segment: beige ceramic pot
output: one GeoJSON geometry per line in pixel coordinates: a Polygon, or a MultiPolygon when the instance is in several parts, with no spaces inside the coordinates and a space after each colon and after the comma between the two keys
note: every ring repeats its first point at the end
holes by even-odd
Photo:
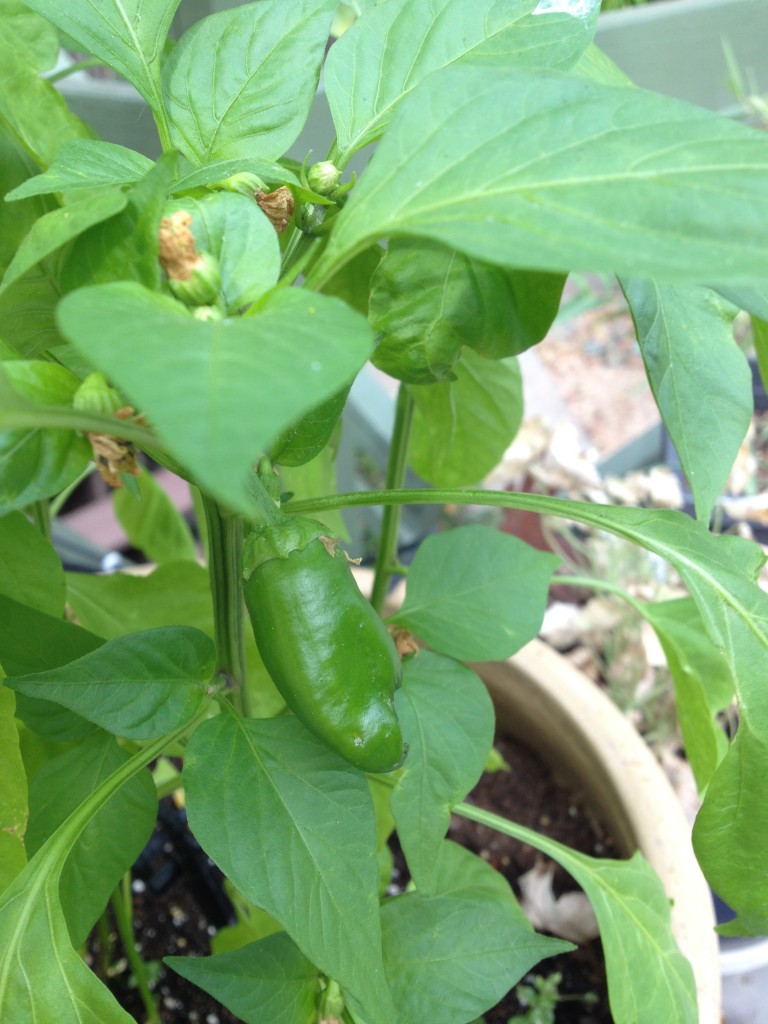
{"type": "Polygon", "coordinates": [[[621,854],[628,855],[639,849],[654,867],[672,903],[672,926],[679,947],[692,964],[698,991],[700,1024],[721,1024],[721,993],[718,943],[710,891],[693,853],[689,826],[679,802],[659,764],[641,737],[602,690],[553,649],[536,639],[508,661],[473,665],[485,682],[495,703],[499,727],[534,748],[549,765],[579,787],[588,801],[592,801],[615,838],[621,854]]]}

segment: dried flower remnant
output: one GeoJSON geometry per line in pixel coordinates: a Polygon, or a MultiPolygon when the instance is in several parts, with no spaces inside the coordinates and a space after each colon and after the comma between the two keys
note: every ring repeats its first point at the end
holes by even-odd
{"type": "Polygon", "coordinates": [[[287,228],[294,211],[295,206],[292,192],[288,187],[283,186],[269,193],[259,190],[255,197],[257,204],[266,215],[278,233],[282,232],[287,228]]]}
{"type": "MultiPolygon", "coordinates": [[[[88,433],[87,436],[92,448],[97,469],[103,481],[110,487],[119,488],[123,486],[121,474],[138,476],[140,471],[136,458],[136,448],[132,441],[109,434],[101,433],[88,433]]],[[[115,411],[116,419],[140,422],[141,418],[136,416],[133,407],[125,406],[115,411]]]]}
{"type": "Polygon", "coordinates": [[[190,213],[184,210],[178,210],[170,216],[162,218],[159,233],[159,260],[163,270],[170,279],[185,280],[190,278],[194,269],[200,261],[200,257],[196,250],[194,237],[191,229],[192,217],[190,213]]]}

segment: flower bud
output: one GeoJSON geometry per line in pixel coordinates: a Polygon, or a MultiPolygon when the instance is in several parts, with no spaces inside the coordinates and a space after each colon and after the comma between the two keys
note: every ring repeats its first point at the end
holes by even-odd
{"type": "Polygon", "coordinates": [[[203,321],[218,321],[224,319],[224,314],[218,307],[209,305],[203,305],[195,308],[192,312],[193,318],[203,321]]]}
{"type": "Polygon", "coordinates": [[[221,274],[218,260],[211,253],[203,252],[198,255],[196,260],[190,267],[186,268],[188,272],[186,277],[177,277],[169,276],[168,283],[170,290],[176,298],[190,306],[207,306],[211,304],[217,299],[221,286],[221,274]]]}
{"type": "Polygon", "coordinates": [[[239,172],[224,179],[211,184],[211,189],[216,189],[239,193],[244,195],[251,199],[255,197],[256,193],[266,188],[265,182],[255,173],[245,171],[239,172]]]}
{"type": "Polygon", "coordinates": [[[82,382],[75,393],[73,400],[74,408],[79,411],[98,414],[105,416],[112,416],[125,404],[118,391],[109,385],[104,375],[98,372],[94,372],[87,376],[82,382]]]}
{"type": "Polygon", "coordinates": [[[311,189],[319,195],[326,196],[330,195],[337,186],[340,178],[340,171],[331,161],[323,161],[315,164],[310,168],[307,174],[307,183],[311,189]]]}

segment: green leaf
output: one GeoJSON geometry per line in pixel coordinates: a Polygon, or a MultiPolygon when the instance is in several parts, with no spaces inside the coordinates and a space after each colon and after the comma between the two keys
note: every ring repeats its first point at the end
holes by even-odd
{"type": "Polygon", "coordinates": [[[127,197],[121,189],[115,189],[92,195],[46,213],[36,222],[22,242],[8,267],[0,285],[0,295],[36,264],[91,227],[112,217],[124,209],[127,203],[127,197]]]}
{"type": "Polygon", "coordinates": [[[461,660],[499,660],[508,658],[538,634],[543,618],[551,576],[560,560],[554,556],[538,551],[517,538],[489,527],[474,525],[435,534],[422,542],[409,569],[406,596],[401,608],[389,620],[410,629],[435,650],[461,660]]]}
{"type": "MultiPolygon", "coordinates": [[[[60,891],[61,904],[73,944],[78,947],[84,942],[123,875],[129,870],[144,848],[153,831],[157,812],[157,795],[151,774],[145,771],[136,775],[118,790],[92,818],[74,844],[63,869],[60,891]]],[[[99,732],[43,765],[31,781],[29,792],[30,817],[25,841],[29,857],[33,856],[49,837],[98,785],[130,759],[111,735],[99,732]]]]}
{"type": "Polygon", "coordinates": [[[655,872],[638,851],[627,861],[591,858],[527,828],[464,804],[455,808],[457,813],[531,845],[556,861],[575,879],[589,899],[598,921],[606,967],[612,1017],[616,1024],[657,1024],[661,1021],[673,1021],[677,1024],[699,1024],[695,982],[690,964],[678,949],[670,928],[670,903],[655,872]]]}
{"type": "Polygon", "coordinates": [[[58,332],[55,320],[55,309],[61,297],[59,281],[65,250],[61,250],[31,269],[11,288],[0,296],[0,321],[3,340],[11,346],[22,358],[35,358],[48,350],[61,345],[63,340],[58,332]]]}
{"type": "Polygon", "coordinates": [[[486,359],[467,348],[454,368],[455,380],[424,386],[408,386],[415,406],[408,462],[420,477],[436,486],[459,486],[479,482],[499,463],[521,423],[523,412],[522,379],[518,362],[513,358],[498,361],[486,359]]]}
{"type": "Polygon", "coordinates": [[[335,435],[349,395],[351,384],[308,413],[282,433],[271,448],[270,457],[274,463],[290,467],[303,466],[318,456],[335,435]]]}
{"type": "Polygon", "coordinates": [[[152,474],[143,469],[137,479],[140,496],[139,501],[124,489],[116,490],[113,495],[115,514],[132,546],[143,552],[150,562],[160,564],[178,561],[196,561],[197,557],[195,542],[189,527],[174,503],[152,474]]]}
{"type": "Polygon", "coordinates": [[[66,573],[67,600],[81,625],[102,637],[112,639],[138,631],[176,625],[190,626],[206,633],[212,632],[213,615],[211,594],[206,570],[200,565],[188,562],[163,565],[146,576],[118,573],[103,575],[66,573]]]}
{"type": "MultiPolygon", "coordinates": [[[[96,649],[103,641],[86,630],[58,616],[49,615],[0,594],[0,664],[7,674],[17,676],[59,667],[96,649]]],[[[34,698],[18,693],[16,697],[16,716],[41,736],[59,741],[78,739],[92,733],[96,727],[68,709],[47,700],[34,698]]]]}
{"type": "Polygon", "coordinates": [[[158,258],[158,232],[166,201],[167,190],[175,173],[176,154],[168,153],[127,193],[128,203],[123,211],[81,234],[68,251],[67,257],[61,276],[61,288],[64,293],[84,286],[119,281],[135,281],[153,289],[159,288],[161,273],[158,258]]]}
{"type": "Polygon", "coordinates": [[[733,681],[723,654],[712,643],[706,634],[701,616],[690,598],[642,605],[642,613],[652,625],[660,640],[674,684],[676,709],[683,737],[686,757],[694,773],[699,790],[703,792],[728,748],[726,736],[715,716],[729,705],[733,697],[733,681]]]}
{"type": "Polygon", "coordinates": [[[225,158],[265,157],[271,159],[281,156],[297,138],[305,122],[315,94],[336,0],[293,0],[288,18],[283,3],[264,0],[216,13],[190,27],[172,51],[162,70],[165,101],[172,125],[172,142],[182,152],[199,164],[225,158]]]}
{"type": "Polygon", "coordinates": [[[24,842],[24,835],[28,819],[27,798],[27,778],[19,747],[19,737],[14,717],[15,711],[14,694],[0,684],[0,894],[4,891],[25,866],[27,859],[24,842]]]}
{"type": "Polygon", "coordinates": [[[305,1024],[316,1016],[316,1002],[319,990],[317,971],[283,931],[236,950],[208,957],[165,957],[164,962],[180,975],[210,994],[246,1024],[305,1024]]]}
{"type": "Polygon", "coordinates": [[[32,196],[72,192],[134,183],[144,177],[153,166],[152,161],[140,153],[117,144],[91,139],[75,139],[63,143],[57,151],[51,164],[44,173],[29,178],[6,195],[6,202],[16,201],[32,196]]]}
{"type": "Polygon", "coordinates": [[[45,16],[64,33],[80,44],[81,49],[92,54],[125,77],[148,102],[156,116],[161,112],[160,67],[167,35],[179,0],[155,0],[149,4],[142,0],[101,0],[97,5],[89,0],[69,0],[65,6],[57,0],[25,0],[27,6],[45,16]]]}
{"type": "Polygon", "coordinates": [[[210,639],[199,631],[189,627],[179,626],[150,630],[111,640],[92,652],[60,668],[6,679],[4,684],[26,695],[55,701],[116,735],[134,739],[152,739],[189,722],[200,709],[215,666],[215,649],[210,639]]]}
{"type": "Polygon", "coordinates": [[[560,272],[590,270],[707,284],[715,275],[721,284],[759,282],[768,272],[764,225],[768,216],[768,139],[765,134],[706,111],[643,90],[611,87],[565,75],[456,67],[431,75],[400,108],[364,175],[341,214],[326,250],[312,273],[312,281],[321,281],[379,237],[423,236],[491,263],[560,272]]]}
{"type": "Polygon", "coordinates": [[[715,503],[725,485],[752,418],[751,376],[747,362],[733,338],[733,310],[709,289],[670,286],[651,281],[632,280],[621,282],[634,320],[637,336],[654,396],[679,458],[693,495],[697,517],[708,524],[715,503]]]}
{"type": "Polygon", "coordinates": [[[390,800],[400,842],[412,877],[421,894],[428,895],[440,887],[437,881],[438,855],[450,822],[451,808],[473,788],[482,774],[493,743],[494,711],[488,691],[474,672],[460,663],[422,650],[417,656],[405,662],[403,686],[396,694],[396,707],[408,750],[406,762],[390,800]]]}
{"type": "Polygon", "coordinates": [[[435,0],[417,5],[407,0],[392,0],[372,8],[331,48],[326,64],[324,78],[343,164],[356,149],[377,139],[388,125],[396,108],[428,75],[449,65],[477,62],[487,66],[569,67],[591,42],[594,18],[585,21],[563,14],[532,17],[537,0],[435,0]]]}
{"type": "Polygon", "coordinates": [[[198,727],[188,745],[184,771],[189,824],[201,846],[248,899],[279,921],[305,956],[359,1001],[378,1022],[394,1019],[381,961],[375,824],[370,796],[364,775],[354,772],[290,716],[262,720],[242,719],[229,712],[198,727]]]}
{"type": "Polygon", "coordinates": [[[754,316],[763,320],[768,320],[768,291],[764,286],[746,287],[722,287],[718,286],[717,290],[721,295],[740,309],[745,310],[754,316]]]}
{"type": "Polygon", "coordinates": [[[50,163],[59,147],[70,139],[90,136],[90,130],[69,111],[60,93],[40,76],[35,65],[35,52],[27,47],[27,40],[14,19],[8,21],[3,17],[3,32],[0,36],[0,124],[4,124],[21,147],[30,155],[37,165],[44,168],[50,163]]]}
{"type": "MultiPolygon", "coordinates": [[[[56,205],[52,197],[33,197],[22,202],[14,203],[0,201],[0,273],[4,273],[21,242],[38,218],[56,205]]],[[[6,197],[32,175],[36,173],[37,168],[31,158],[21,148],[0,121],[0,197],[6,197]]]]}
{"type": "Polygon", "coordinates": [[[401,1024],[417,1024],[438,1019],[442,1024],[466,1024],[496,1004],[525,973],[545,958],[573,949],[570,943],[536,934],[522,918],[507,885],[507,899],[500,896],[499,877],[488,865],[477,866],[480,859],[452,843],[444,843],[438,875],[447,883],[446,888],[428,896],[417,890],[387,900],[381,909],[386,968],[401,1024]]]}
{"type": "Polygon", "coordinates": [[[58,1024],[135,1024],[134,1020],[124,1011],[72,947],[59,896],[59,885],[65,860],[86,824],[111,795],[162,752],[164,739],[136,754],[117,769],[86,798],[30,861],[0,899],[0,1004],[7,1019],[15,1022],[54,1021],[58,1024]]]}
{"type": "Polygon", "coordinates": [[[199,483],[232,507],[247,511],[246,482],[255,459],[295,419],[338,391],[362,366],[371,349],[371,332],[364,320],[337,300],[293,289],[281,289],[269,296],[256,315],[231,321],[199,322],[169,301],[128,283],[81,290],[65,298],[59,309],[61,328],[77,348],[123,388],[136,408],[142,409],[180,462],[193,466],[199,483]],[[100,326],[107,321],[112,325],[108,336],[100,326]]]}
{"type": "Polygon", "coordinates": [[[64,612],[65,598],[64,574],[59,557],[50,543],[36,527],[21,513],[15,512],[0,518],[0,593],[52,616],[62,616],[64,612]]]}
{"type": "MultiPolygon", "coordinates": [[[[91,451],[87,440],[72,430],[30,428],[0,430],[0,515],[60,492],[81,474],[90,459],[91,451]]],[[[23,398],[48,406],[70,405],[80,381],[60,365],[35,361],[15,360],[3,364],[2,371],[13,390],[23,398]]]]}
{"type": "Polygon", "coordinates": [[[369,314],[369,302],[372,278],[385,252],[381,246],[377,244],[369,247],[343,266],[338,273],[325,282],[322,289],[322,293],[339,297],[348,305],[367,318],[369,314]]]}
{"type": "Polygon", "coordinates": [[[59,54],[60,44],[58,34],[53,27],[44,19],[30,11],[27,5],[15,0],[3,0],[1,6],[4,29],[12,29],[15,38],[22,42],[31,64],[39,71],[48,70],[55,65],[59,54]]]}
{"type": "Polygon", "coordinates": [[[268,184],[279,185],[300,186],[300,179],[291,171],[278,162],[258,157],[248,157],[213,161],[182,175],[173,185],[170,191],[172,195],[206,186],[214,186],[219,182],[237,173],[248,172],[255,174],[268,184]]]}
{"type": "Polygon", "coordinates": [[[219,191],[200,200],[185,198],[176,200],[165,208],[164,215],[169,216],[175,211],[182,209],[192,214],[192,226],[197,252],[209,252],[219,260],[221,273],[221,296],[226,312],[233,313],[260,298],[276,284],[279,275],[281,258],[277,234],[268,219],[255,202],[243,195],[219,191]]]}
{"type": "Polygon", "coordinates": [[[466,345],[488,359],[499,359],[521,353],[544,337],[557,314],[564,281],[563,277],[521,272],[514,273],[469,258],[431,242],[394,239],[372,279],[369,320],[376,331],[384,334],[374,353],[373,363],[391,376],[416,385],[452,379],[454,365],[466,345]]]}

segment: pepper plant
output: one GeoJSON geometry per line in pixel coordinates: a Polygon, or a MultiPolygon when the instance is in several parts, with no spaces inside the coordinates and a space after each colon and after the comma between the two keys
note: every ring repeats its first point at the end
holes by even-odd
{"type": "MultiPolygon", "coordinates": [[[[0,397],[0,1018],[13,1024],[125,1024],[132,1019],[82,959],[84,943],[153,831],[158,796],[183,789],[191,832],[225,875],[239,906],[255,908],[210,958],[170,957],[170,967],[217,997],[245,1022],[411,1024],[475,1021],[538,962],[569,946],[530,928],[505,882],[484,862],[445,839],[451,812],[472,816],[542,849],[569,870],[592,901],[603,936],[613,1018],[620,1024],[698,1021],[692,970],[670,935],[668,899],[645,860],[593,860],[463,802],[489,759],[494,728],[492,703],[469,663],[508,658],[537,633],[557,559],[480,524],[425,538],[406,568],[397,548],[403,505],[488,505],[562,517],[629,540],[672,564],[690,591],[684,600],[640,607],[659,634],[676,680],[682,731],[704,800],[692,839],[706,878],[737,915],[728,932],[760,935],[768,924],[765,786],[768,775],[768,599],[756,582],[764,554],[753,542],[710,532],[709,520],[751,416],[749,370],[731,335],[737,310],[752,314],[758,346],[768,335],[768,136],[715,114],[635,88],[592,44],[597,3],[523,0],[386,0],[345,6],[352,27],[328,47],[337,0],[259,0],[214,14],[173,38],[174,0],[0,0],[0,176],[0,397]],[[523,412],[517,355],[546,336],[570,271],[617,274],[632,313],[650,384],[695,496],[695,516],[481,488],[514,434],[523,412]],[[97,139],[45,78],[62,42],[119,73],[140,92],[157,127],[158,159],[97,139]],[[115,491],[116,514],[155,568],[143,577],[64,572],[55,544],[56,514],[75,484],[95,466],[115,491]],[[393,382],[397,398],[384,488],[337,493],[333,459],[350,388],[369,360],[393,382]],[[370,602],[360,596],[348,563],[341,509],[382,508],[370,602]],[[146,468],[146,456],[190,481],[203,553],[146,468]],[[334,132],[312,156],[289,154],[315,103],[321,74],[334,132]],[[387,896],[393,829],[408,862],[409,891],[387,896]],[[406,599],[382,624],[390,582],[407,574],[406,599]],[[739,727],[729,740],[718,724],[719,711],[737,701],[739,727]],[[429,486],[404,487],[410,466],[429,486]]],[[[145,985],[148,1020],[158,1019],[145,985]]]]}

